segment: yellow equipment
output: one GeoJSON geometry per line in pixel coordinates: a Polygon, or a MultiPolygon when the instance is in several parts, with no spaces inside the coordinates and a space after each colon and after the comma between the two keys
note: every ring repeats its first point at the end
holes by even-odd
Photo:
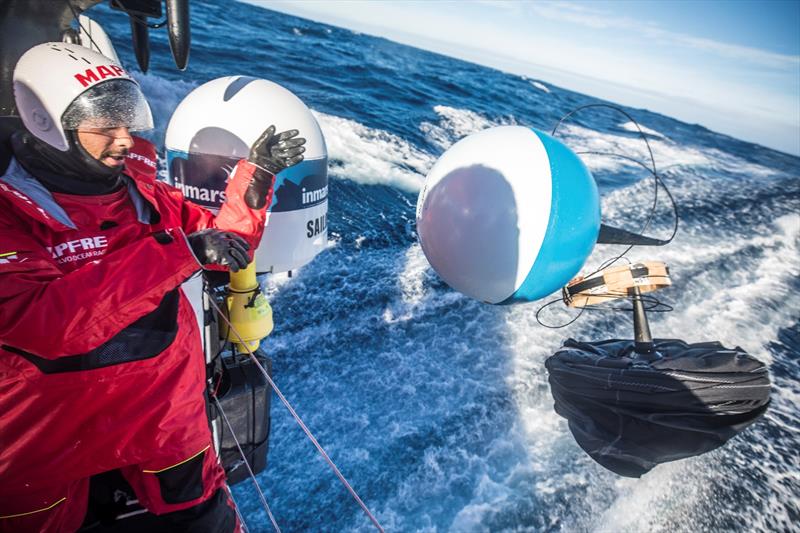
{"type": "Polygon", "coordinates": [[[255,351],[259,346],[260,340],[269,335],[274,327],[271,307],[262,292],[256,278],[255,260],[244,269],[230,274],[230,283],[226,301],[227,312],[232,327],[238,334],[234,333],[223,319],[220,325],[220,333],[222,338],[233,342],[239,352],[255,351]]]}

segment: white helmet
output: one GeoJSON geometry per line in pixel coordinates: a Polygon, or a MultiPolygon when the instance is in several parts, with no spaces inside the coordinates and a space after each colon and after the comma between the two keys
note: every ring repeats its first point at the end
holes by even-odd
{"type": "Polygon", "coordinates": [[[82,46],[58,42],[51,42],[38,45],[28,50],[19,60],[14,71],[13,79],[14,95],[18,112],[26,128],[38,139],[62,151],[68,151],[70,146],[64,131],[85,127],[89,128],[126,127],[133,131],[153,128],[152,114],[138,84],[122,67],[109,58],[82,46]]]}

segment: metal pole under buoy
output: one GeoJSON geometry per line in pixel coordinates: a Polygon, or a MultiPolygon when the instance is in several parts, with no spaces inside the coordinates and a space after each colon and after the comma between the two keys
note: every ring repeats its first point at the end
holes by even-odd
{"type": "Polygon", "coordinates": [[[646,313],[639,288],[635,286],[628,291],[632,297],[633,307],[633,315],[635,339],[635,349],[636,354],[649,355],[654,352],[654,345],[649,326],[649,322],[646,313]]]}

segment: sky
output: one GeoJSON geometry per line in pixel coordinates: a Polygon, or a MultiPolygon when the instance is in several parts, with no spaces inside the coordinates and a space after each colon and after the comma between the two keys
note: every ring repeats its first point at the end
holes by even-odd
{"type": "Polygon", "coordinates": [[[551,83],[567,89],[633,107],[643,108],[794,155],[800,155],[800,0],[703,0],[533,1],[511,0],[302,0],[246,0],[255,5],[381,37],[551,83]]]}

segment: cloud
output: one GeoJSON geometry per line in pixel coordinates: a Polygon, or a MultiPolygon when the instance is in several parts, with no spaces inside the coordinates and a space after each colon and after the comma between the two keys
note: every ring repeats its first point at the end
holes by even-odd
{"type": "Polygon", "coordinates": [[[536,2],[527,5],[533,14],[552,20],[571,23],[594,29],[634,29],[643,27],[656,27],[652,23],[640,21],[627,17],[617,16],[601,10],[588,7],[584,5],[567,2],[536,2]]]}
{"type": "Polygon", "coordinates": [[[696,49],[711,52],[727,58],[747,61],[753,64],[780,69],[797,69],[800,65],[800,56],[775,53],[750,47],[735,45],[707,39],[678,34],[668,34],[676,43],[696,49]]]}
{"type": "Polygon", "coordinates": [[[527,5],[531,14],[552,20],[570,23],[597,30],[621,30],[627,32],[635,32],[650,39],[657,39],[664,45],[682,47],[686,49],[712,53],[724,58],[745,61],[753,65],[782,70],[796,69],[800,67],[800,56],[776,53],[756,48],[728,43],[669,31],[650,21],[644,21],[624,16],[618,16],[596,8],[569,2],[536,2],[527,5]]]}

